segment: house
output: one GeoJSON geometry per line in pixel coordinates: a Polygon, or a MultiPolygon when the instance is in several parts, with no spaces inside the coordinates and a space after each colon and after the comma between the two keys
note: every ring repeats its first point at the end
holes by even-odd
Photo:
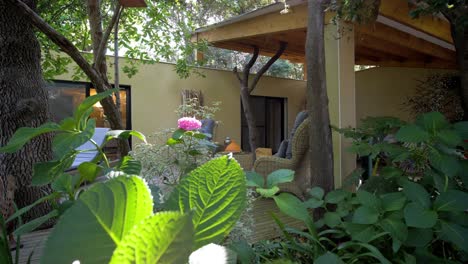
{"type": "MultiPolygon", "coordinates": [[[[404,98],[414,92],[418,80],[430,73],[447,71],[455,68],[455,53],[450,34],[449,22],[439,17],[426,17],[415,20],[410,18],[407,0],[382,0],[379,17],[374,25],[336,25],[329,23],[326,27],[326,64],[329,105],[332,124],[339,127],[356,126],[364,116],[392,115],[406,119],[411,118],[401,107],[404,98]],[[372,65],[378,67],[356,72],[355,65],[372,65]],[[341,29],[340,38],[336,32],[341,29]]],[[[193,75],[187,79],[180,79],[175,72],[173,65],[164,63],[140,64],[138,73],[131,79],[122,74],[122,112],[127,128],[138,130],[148,135],[158,130],[176,126],[177,117],[174,111],[181,102],[181,89],[201,90],[206,104],[221,100],[221,109],[215,116],[221,122],[215,131],[215,141],[222,142],[227,135],[240,144],[245,140],[245,125],[242,120],[238,80],[231,71],[201,69],[205,77],[193,75]]],[[[284,3],[277,3],[216,24],[199,29],[193,34],[193,40],[206,40],[216,47],[252,53],[252,45],[259,46],[261,54],[269,56],[275,53],[280,41],[290,42],[282,58],[303,64],[307,15],[306,0],[290,0],[288,4],[291,12],[283,15],[284,3]]],[[[296,115],[304,106],[306,84],[305,80],[293,80],[264,76],[254,92],[257,102],[258,112],[266,114],[257,127],[263,134],[264,146],[275,148],[273,143],[286,137],[292,126],[296,115]]],[[[56,93],[62,106],[52,105],[52,114],[69,113],[80,99],[94,93],[91,84],[83,82],[70,82],[72,76],[68,74],[57,77],[57,82],[50,85],[52,94],[56,93]]],[[[355,167],[355,157],[346,151],[348,144],[340,135],[333,133],[335,160],[335,183],[339,186],[342,180],[355,167]]],[[[104,125],[106,121],[97,104],[94,116],[101,120],[97,123],[104,125]]],[[[332,18],[332,14],[327,14],[327,21],[332,18]]],[[[124,65],[127,60],[121,59],[124,65]]]]}

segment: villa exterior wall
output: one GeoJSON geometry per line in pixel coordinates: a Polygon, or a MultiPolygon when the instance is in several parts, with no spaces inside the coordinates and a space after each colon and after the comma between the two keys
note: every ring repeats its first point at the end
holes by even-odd
{"type": "Polygon", "coordinates": [[[431,74],[438,73],[446,73],[450,71],[445,70],[406,68],[378,67],[356,72],[356,116],[357,124],[360,125],[360,120],[368,116],[395,116],[407,121],[411,120],[411,115],[403,108],[403,103],[408,96],[414,95],[419,81],[431,74]]]}
{"type": "MultiPolygon", "coordinates": [[[[241,108],[239,88],[239,82],[232,72],[228,71],[207,69],[200,69],[204,77],[194,74],[186,79],[180,79],[176,73],[174,65],[163,63],[158,63],[147,65],[139,65],[139,72],[130,79],[122,73],[120,84],[131,86],[131,106],[132,128],[149,135],[158,130],[177,126],[177,117],[174,111],[181,102],[181,90],[185,89],[202,90],[205,106],[214,101],[221,101],[220,111],[215,114],[215,119],[221,122],[215,130],[215,141],[223,141],[225,137],[229,136],[240,144],[241,140],[241,108]]],[[[293,125],[296,114],[302,109],[305,98],[306,82],[298,80],[292,80],[263,76],[253,94],[263,96],[287,98],[287,117],[286,121],[288,133],[293,125]]],[[[65,75],[54,78],[58,80],[71,80],[70,76],[65,75]]],[[[109,72],[114,71],[110,67],[109,72]]]]}

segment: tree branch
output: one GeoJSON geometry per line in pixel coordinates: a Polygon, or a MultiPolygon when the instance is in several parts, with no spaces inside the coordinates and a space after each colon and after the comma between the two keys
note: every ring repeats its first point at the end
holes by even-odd
{"type": "Polygon", "coordinates": [[[123,8],[120,4],[121,3],[117,3],[114,13],[107,27],[102,39],[100,43],[96,54],[95,63],[96,65],[100,65],[100,64],[105,57],[105,49],[109,40],[112,30],[115,26],[116,23],[120,18],[123,8]]]}
{"type": "Polygon", "coordinates": [[[21,13],[28,18],[32,25],[34,26],[43,33],[54,43],[62,49],[65,53],[69,55],[93,82],[97,79],[99,79],[99,75],[81,54],[79,50],[68,39],[58,32],[48,24],[35,12],[28,6],[20,0],[6,0],[18,8],[21,13]]]}
{"type": "Polygon", "coordinates": [[[253,46],[254,51],[252,56],[248,63],[244,66],[243,73],[243,79],[246,83],[248,85],[249,76],[251,68],[252,68],[255,63],[257,59],[259,54],[259,50],[258,46],[253,46]]]}
{"type": "Polygon", "coordinates": [[[238,68],[236,67],[234,67],[233,72],[237,78],[241,83],[243,82],[242,77],[241,79],[240,75],[238,71],[238,68]]]}
{"type": "Polygon", "coordinates": [[[253,80],[253,81],[249,87],[249,93],[251,93],[255,88],[258,82],[263,75],[280,57],[284,52],[287,47],[288,43],[284,42],[280,42],[280,46],[275,55],[269,59],[267,63],[258,71],[253,80]]]}

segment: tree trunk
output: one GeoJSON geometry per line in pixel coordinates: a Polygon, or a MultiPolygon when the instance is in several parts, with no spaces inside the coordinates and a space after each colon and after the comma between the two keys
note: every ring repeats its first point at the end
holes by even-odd
{"type": "MultiPolygon", "coordinates": [[[[18,9],[2,0],[0,6],[0,146],[6,145],[15,131],[21,127],[38,127],[48,120],[48,97],[44,87],[40,63],[40,46],[29,20],[20,13],[18,9]]],[[[8,176],[13,176],[17,187],[15,191],[15,202],[19,208],[29,205],[50,191],[48,187],[31,187],[32,169],[34,163],[46,161],[52,159],[51,142],[51,135],[43,135],[32,140],[16,153],[12,154],[0,154],[0,176],[5,183],[8,176]]],[[[50,212],[50,204],[43,204],[36,207],[23,217],[23,221],[28,221],[50,212]]],[[[32,0],[24,0],[30,7],[34,8],[36,2],[32,0]]]]}
{"type": "Polygon", "coordinates": [[[324,33],[324,12],[327,1],[321,0],[308,0],[308,23],[306,43],[307,83],[307,105],[309,113],[309,117],[312,121],[310,125],[309,137],[310,151],[311,186],[318,186],[322,188],[326,191],[332,190],[334,186],[333,163],[333,155],[332,140],[329,115],[326,83],[325,60],[324,33]]]}
{"type": "Polygon", "coordinates": [[[240,91],[243,108],[244,113],[248,127],[249,135],[249,143],[253,158],[252,160],[255,161],[256,157],[255,151],[257,147],[256,141],[257,139],[256,121],[253,113],[250,94],[249,89],[246,84],[241,86],[241,91],[240,91]]]}
{"type": "Polygon", "coordinates": [[[461,89],[460,93],[462,98],[462,102],[464,111],[464,120],[468,120],[468,30],[459,25],[451,23],[451,31],[454,44],[456,50],[457,62],[459,73],[461,80],[461,89]]]}

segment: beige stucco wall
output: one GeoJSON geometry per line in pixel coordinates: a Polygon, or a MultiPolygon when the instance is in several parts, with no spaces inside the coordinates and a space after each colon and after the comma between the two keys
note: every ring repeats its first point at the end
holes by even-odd
{"type": "Polygon", "coordinates": [[[360,120],[368,116],[395,116],[407,121],[411,119],[410,113],[404,110],[403,103],[408,96],[414,95],[416,89],[418,84],[418,80],[424,79],[427,75],[435,73],[443,73],[448,71],[429,69],[379,67],[356,72],[356,118],[359,124],[360,120]]]}
{"type": "MultiPolygon", "coordinates": [[[[187,79],[180,79],[177,75],[172,64],[158,63],[147,65],[140,64],[138,73],[130,79],[122,73],[120,84],[131,85],[132,128],[148,135],[158,130],[177,126],[177,117],[174,111],[181,102],[181,97],[180,93],[182,89],[202,90],[205,104],[210,104],[214,101],[221,101],[220,111],[216,113],[215,119],[221,121],[215,132],[215,140],[221,141],[228,136],[240,143],[241,139],[241,127],[239,82],[232,72],[220,70],[204,69],[199,70],[205,77],[193,75],[187,79]]],[[[288,131],[292,128],[296,114],[302,106],[305,96],[305,89],[306,85],[304,81],[292,80],[264,76],[259,82],[257,87],[253,94],[256,95],[287,98],[287,115],[288,131]]],[[[55,78],[59,80],[69,80],[70,76],[65,75],[55,78]]]]}

